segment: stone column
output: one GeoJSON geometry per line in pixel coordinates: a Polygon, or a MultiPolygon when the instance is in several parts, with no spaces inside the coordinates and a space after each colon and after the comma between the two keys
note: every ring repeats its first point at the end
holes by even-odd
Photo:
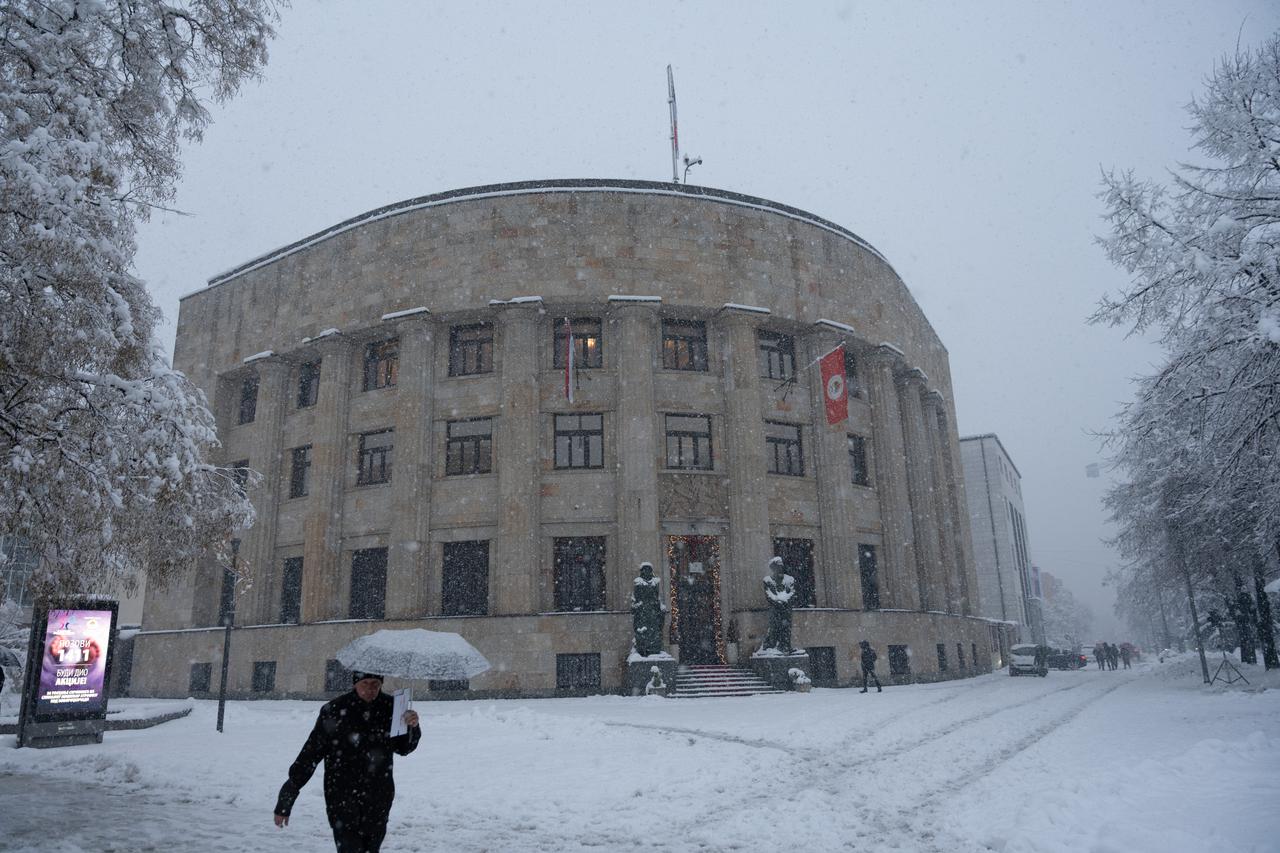
{"type": "Polygon", "coordinates": [[[654,375],[658,346],[658,302],[621,302],[612,304],[612,318],[616,331],[614,356],[618,379],[616,441],[618,464],[617,493],[617,517],[618,545],[607,593],[607,606],[614,610],[627,610],[639,563],[645,561],[653,563],[659,577],[667,578],[661,546],[657,495],[658,443],[658,417],[654,407],[654,375]]]}
{"type": "Polygon", "coordinates": [[[940,563],[937,526],[932,489],[930,458],[931,449],[925,430],[922,395],[927,388],[927,378],[919,369],[911,369],[899,375],[900,402],[909,500],[912,514],[919,590],[919,608],[923,610],[939,609],[940,563]]]}
{"type": "Polygon", "coordinates": [[[347,606],[339,600],[344,497],[349,475],[355,464],[348,454],[347,423],[355,347],[344,338],[334,336],[321,340],[319,347],[321,361],[319,390],[313,417],[312,458],[307,512],[304,523],[304,559],[302,593],[302,621],[307,622],[347,617],[347,606]]]}
{"type": "Polygon", "coordinates": [[[729,477],[728,571],[722,571],[721,598],[722,614],[726,622],[733,610],[764,605],[761,582],[772,552],[769,526],[768,493],[762,398],[757,357],[756,314],[726,308],[717,324],[723,331],[723,370],[726,411],[724,429],[728,453],[726,466],[729,477]]]}
{"type": "Polygon", "coordinates": [[[252,432],[251,466],[262,475],[261,484],[252,492],[257,517],[240,548],[253,580],[250,595],[239,604],[242,609],[237,615],[237,624],[270,624],[279,621],[280,572],[275,563],[278,513],[283,472],[283,427],[289,400],[290,364],[282,359],[271,357],[254,362],[259,378],[258,394],[252,432]]]}
{"type": "MultiPolygon", "coordinates": [[[[197,559],[195,568],[191,576],[172,580],[163,592],[156,588],[148,588],[144,603],[144,624],[148,629],[217,625],[222,568],[210,553],[206,553],[197,559]],[[185,620],[186,614],[171,610],[170,599],[184,611],[189,609],[190,621],[185,620]]],[[[223,443],[213,450],[211,461],[224,468],[235,460],[230,459],[225,442],[231,426],[231,400],[238,400],[239,385],[226,377],[219,376],[214,379],[214,388],[210,402],[211,413],[214,417],[217,431],[223,443]]],[[[231,538],[243,537],[243,531],[235,530],[231,538]]]]}
{"type": "Polygon", "coordinates": [[[540,406],[537,366],[540,302],[505,305],[500,314],[501,364],[498,423],[496,427],[494,455],[498,461],[498,529],[490,561],[490,615],[537,613],[541,547],[540,538],[540,406]]]}
{"type": "MultiPolygon", "coordinates": [[[[817,478],[822,560],[819,566],[819,606],[861,609],[862,605],[854,531],[852,474],[848,448],[848,419],[832,425],[826,420],[825,391],[818,364],[810,370],[811,406],[813,414],[813,468],[817,478]]],[[[825,355],[842,342],[843,337],[834,331],[816,330],[808,336],[809,351],[803,363],[809,363],[825,355]]]]}
{"type": "Polygon", "coordinates": [[[967,506],[962,475],[958,466],[958,435],[952,430],[950,413],[945,400],[939,395],[936,410],[942,466],[947,498],[953,523],[952,545],[954,556],[955,586],[958,604],[956,612],[966,615],[978,615],[976,567],[972,558],[971,530],[967,515],[967,506]]]}
{"type": "Polygon", "coordinates": [[[427,614],[428,595],[427,575],[431,495],[432,426],[434,383],[434,337],[430,315],[425,310],[400,320],[395,324],[399,342],[399,360],[394,417],[393,474],[391,484],[391,518],[389,541],[386,616],[391,619],[411,618],[427,614]]]}
{"type": "Polygon", "coordinates": [[[948,481],[941,424],[945,422],[945,400],[937,390],[931,390],[925,395],[924,422],[928,442],[935,517],[938,523],[942,604],[940,608],[949,613],[960,613],[960,586],[958,574],[957,551],[955,542],[957,519],[955,515],[956,507],[952,504],[953,485],[948,481]]]}
{"type": "Polygon", "coordinates": [[[866,359],[869,376],[868,391],[872,417],[875,485],[879,502],[883,536],[883,557],[879,560],[881,577],[888,608],[915,610],[919,608],[919,600],[913,523],[908,495],[902,422],[894,375],[902,354],[890,346],[880,346],[870,352],[866,359]]]}

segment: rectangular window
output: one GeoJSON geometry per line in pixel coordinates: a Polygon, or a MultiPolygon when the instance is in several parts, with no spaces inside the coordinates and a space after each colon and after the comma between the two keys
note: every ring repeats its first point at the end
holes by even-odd
{"type": "Polygon", "coordinates": [[[259,377],[255,374],[244,379],[241,384],[241,388],[238,412],[238,423],[243,425],[253,422],[256,416],[256,408],[259,386],[259,377]]]}
{"type": "Polygon", "coordinates": [[[862,393],[858,375],[856,356],[846,348],[845,352],[844,361],[847,395],[850,398],[860,397],[862,393]]]}
{"type": "Polygon", "coordinates": [[[859,568],[863,605],[864,610],[876,610],[880,608],[880,596],[878,584],[878,574],[877,555],[875,546],[864,544],[859,544],[858,548],[859,568]]]}
{"type": "Polygon", "coordinates": [[[448,692],[464,692],[469,690],[469,681],[465,679],[460,680],[428,680],[428,690],[433,693],[448,692]]]}
{"type": "Polygon", "coordinates": [[[789,380],[794,377],[795,367],[794,340],[791,336],[758,330],[757,335],[760,377],[778,380],[789,380]]]}
{"type": "Polygon", "coordinates": [[[673,469],[700,470],[709,470],[713,468],[712,454],[711,421],[710,416],[698,415],[679,415],[667,414],[665,418],[666,442],[666,467],[673,469]]]}
{"type": "Polygon", "coordinates": [[[559,469],[572,468],[603,468],[603,416],[599,414],[576,414],[574,415],[556,415],[554,422],[555,467],[559,469]]]}
{"type": "Polygon", "coordinates": [[[597,652],[588,654],[556,654],[556,688],[562,690],[599,690],[601,684],[600,677],[600,656],[597,652]]]}
{"type": "Polygon", "coordinates": [[[392,473],[392,457],[394,442],[394,430],[389,429],[359,435],[357,485],[370,485],[390,482],[392,473]]]}
{"type": "Polygon", "coordinates": [[[809,646],[806,648],[810,657],[812,672],[811,672],[813,684],[819,686],[835,686],[837,682],[836,656],[834,647],[819,647],[809,646]]]}
{"type": "Polygon", "coordinates": [[[459,376],[489,373],[493,371],[493,327],[488,322],[470,325],[453,327],[450,331],[449,376],[459,376]]]}
{"type": "Polygon", "coordinates": [[[190,671],[188,693],[193,694],[208,693],[211,688],[211,679],[212,665],[208,662],[191,664],[190,671]]]}
{"type": "Polygon", "coordinates": [[[487,417],[447,422],[446,428],[446,475],[483,474],[492,472],[492,419],[487,417]]]}
{"type": "Polygon", "coordinates": [[[252,691],[256,693],[267,693],[275,691],[276,661],[257,661],[253,662],[252,691]]]}
{"type": "Polygon", "coordinates": [[[295,498],[306,496],[309,490],[309,475],[311,464],[311,444],[291,449],[290,487],[289,492],[289,498],[295,498]]]}
{"type": "Polygon", "coordinates": [[[605,609],[605,583],[606,537],[564,537],[554,539],[554,604],[556,611],[597,611],[605,609]]]}
{"type": "MultiPolygon", "coordinates": [[[[603,367],[602,354],[602,324],[598,318],[577,318],[570,320],[574,351],[574,365],[579,368],[599,368],[603,367]]],[[[570,329],[566,328],[564,319],[555,320],[555,331],[553,343],[553,367],[562,369],[566,366],[567,346],[570,329]]]]}
{"type": "Polygon", "coordinates": [[[398,356],[399,342],[397,337],[366,344],[363,368],[363,390],[367,391],[396,386],[398,372],[398,356]]]}
{"type": "Polygon", "coordinates": [[[966,665],[965,658],[965,654],[962,643],[956,643],[957,666],[960,670],[964,670],[966,665]]]}
{"type": "Polygon", "coordinates": [[[977,647],[975,643],[971,643],[971,658],[974,668],[977,669],[979,668],[978,660],[979,660],[977,647]]]}
{"type": "Polygon", "coordinates": [[[869,478],[867,466],[866,445],[864,436],[851,434],[847,436],[852,480],[853,485],[869,486],[869,478]]]}
{"type": "Polygon", "coordinates": [[[304,363],[300,366],[297,399],[297,408],[308,408],[316,405],[318,397],[321,363],[320,359],[304,363]]]}
{"type": "Polygon", "coordinates": [[[218,625],[224,625],[231,624],[234,619],[235,611],[235,594],[236,572],[233,567],[237,565],[240,540],[234,538],[231,542],[232,560],[232,567],[224,568],[222,574],[219,600],[218,625]]]}
{"type": "Polygon", "coordinates": [[[662,322],[662,344],[663,368],[669,370],[696,371],[704,372],[708,370],[707,341],[706,324],[701,321],[666,320],[662,322]]]}
{"type": "Polygon", "coordinates": [[[444,543],[443,550],[442,583],[442,616],[463,616],[486,615],[488,611],[489,573],[489,542],[485,540],[444,543]]]}
{"type": "Polygon", "coordinates": [[[816,607],[816,595],[813,547],[813,541],[809,539],[789,538],[774,538],[773,543],[773,555],[783,559],[784,571],[795,579],[795,590],[794,607],[816,607]]]}
{"type": "Polygon", "coordinates": [[[888,645],[890,674],[895,676],[910,675],[911,671],[909,646],[905,645],[888,645]]]}
{"type": "Polygon", "coordinates": [[[232,463],[230,467],[234,483],[241,494],[246,494],[250,471],[248,459],[242,459],[232,463]]]}
{"type": "Polygon", "coordinates": [[[944,672],[948,670],[948,661],[946,645],[943,643],[938,643],[936,646],[939,671],[944,672]]]}
{"type": "Polygon", "coordinates": [[[327,659],[325,670],[325,693],[338,693],[345,692],[352,688],[351,673],[337,659],[327,659]]]}
{"type": "Polygon", "coordinates": [[[349,619],[383,619],[385,614],[387,555],[387,548],[368,548],[354,551],[352,555],[349,619]]]}
{"type": "Polygon", "coordinates": [[[765,421],[767,468],[769,473],[797,476],[804,476],[804,465],[800,425],[779,422],[765,421]]]}
{"type": "Polygon", "coordinates": [[[303,557],[291,557],[283,560],[280,612],[280,622],[287,624],[297,624],[300,620],[303,572],[303,557]]]}

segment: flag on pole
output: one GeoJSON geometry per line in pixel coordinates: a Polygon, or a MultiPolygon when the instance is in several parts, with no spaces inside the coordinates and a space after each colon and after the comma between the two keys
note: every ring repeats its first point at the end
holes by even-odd
{"type": "Polygon", "coordinates": [[[575,367],[574,360],[575,350],[571,322],[567,316],[564,320],[566,350],[564,360],[565,367],[564,380],[564,387],[565,397],[570,403],[574,402],[573,376],[575,367]]]}
{"type": "Polygon", "coordinates": [[[846,420],[848,416],[847,393],[845,378],[845,353],[843,343],[820,359],[821,377],[823,387],[827,420],[829,424],[833,425],[846,420]]]}

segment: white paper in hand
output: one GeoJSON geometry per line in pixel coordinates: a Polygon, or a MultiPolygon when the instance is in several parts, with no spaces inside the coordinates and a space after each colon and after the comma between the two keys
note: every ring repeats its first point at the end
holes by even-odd
{"type": "Polygon", "coordinates": [[[408,729],[404,722],[404,716],[410,705],[409,689],[405,688],[390,693],[393,699],[393,707],[390,732],[391,737],[408,734],[408,729]]]}

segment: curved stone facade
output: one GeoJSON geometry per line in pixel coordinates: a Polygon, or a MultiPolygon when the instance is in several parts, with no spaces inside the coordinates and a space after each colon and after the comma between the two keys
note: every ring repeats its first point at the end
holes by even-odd
{"type": "MultiPolygon", "coordinates": [[[[245,461],[264,476],[251,494],[260,518],[240,539],[239,556],[254,580],[238,585],[230,680],[233,694],[322,695],[332,652],[371,625],[457,631],[488,656],[494,668],[469,684],[474,692],[537,695],[578,688],[621,689],[631,640],[630,593],[639,562],[655,564],[670,608],[664,646],[686,662],[745,659],[767,630],[762,578],[773,553],[783,553],[804,599],[794,618],[795,645],[812,649],[819,680],[847,684],[857,672],[857,641],[867,638],[910,679],[958,677],[991,669],[990,623],[979,619],[946,350],[886,258],[854,234],[811,214],[761,199],[674,184],[593,180],[497,185],[416,199],[370,212],[232,270],[181,301],[175,364],[209,395],[218,420],[225,465],[245,461]],[[816,359],[842,342],[849,353],[849,419],[828,426],[816,359]],[[565,394],[565,319],[576,337],[571,402],[565,394]]],[[[133,689],[143,694],[199,694],[201,664],[221,665],[221,571],[203,566],[188,583],[148,592],[133,689]]]]}

